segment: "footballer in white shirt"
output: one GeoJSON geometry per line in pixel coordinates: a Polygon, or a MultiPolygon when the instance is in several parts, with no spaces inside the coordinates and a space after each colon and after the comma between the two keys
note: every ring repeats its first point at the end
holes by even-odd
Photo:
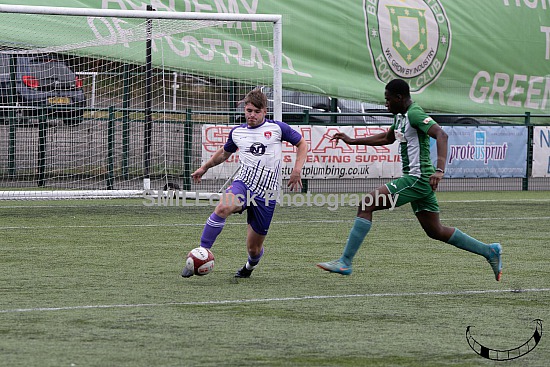
{"type": "MultiPolygon", "coordinates": [[[[235,278],[248,278],[259,262],[264,252],[263,244],[271,222],[276,204],[275,198],[268,195],[280,192],[282,182],[281,175],[282,145],[284,140],[297,147],[295,164],[288,181],[288,187],[292,190],[300,190],[302,186],[301,179],[301,171],[307,155],[307,143],[299,133],[283,122],[266,119],[267,109],[267,98],[261,90],[255,89],[247,94],[243,101],[246,123],[232,129],[224,146],[215,152],[213,156],[191,175],[195,183],[199,183],[207,170],[224,162],[235,152],[239,151],[240,171],[206,222],[201,238],[200,247],[210,249],[225,225],[226,218],[235,213],[247,212],[247,243],[248,259],[245,265],[235,273],[235,278]],[[273,199],[265,202],[266,198],[273,199]]],[[[193,276],[193,271],[185,267],[181,276],[188,277],[193,276]]]]}

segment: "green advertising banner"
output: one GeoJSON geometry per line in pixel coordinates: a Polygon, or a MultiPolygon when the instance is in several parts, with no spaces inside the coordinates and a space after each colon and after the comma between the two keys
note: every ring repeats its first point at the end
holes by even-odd
{"type": "MultiPolygon", "coordinates": [[[[255,0],[49,0],[47,6],[133,10],[144,10],[150,4],[156,11],[263,14],[283,14],[283,84],[285,88],[384,104],[383,92],[385,83],[394,78],[405,78],[410,84],[414,99],[430,112],[514,114],[528,113],[550,113],[550,4],[547,0],[346,0],[339,1],[255,0]]],[[[158,40],[154,52],[170,50],[163,60],[164,65],[176,69],[184,63],[199,72],[203,64],[215,64],[220,76],[227,77],[239,69],[260,68],[270,57],[250,40],[243,41],[235,28],[215,27],[209,36],[198,39],[192,36],[172,38],[168,35],[158,40]],[[230,62],[221,55],[213,56],[200,50],[201,46],[212,47],[219,40],[230,40],[241,49],[244,58],[249,57],[253,62],[248,63],[230,62]]],[[[56,27],[48,39],[55,45],[83,42],[94,38],[99,42],[93,54],[132,60],[132,43],[109,45],[104,40],[125,37],[124,31],[138,20],[84,19],[78,24],[66,24],[60,16],[47,19],[51,24],[2,21],[0,25],[0,45],[33,44],[35,32],[56,27]]],[[[3,4],[44,6],[44,2],[36,0],[15,1],[3,0],[3,4]]]]}

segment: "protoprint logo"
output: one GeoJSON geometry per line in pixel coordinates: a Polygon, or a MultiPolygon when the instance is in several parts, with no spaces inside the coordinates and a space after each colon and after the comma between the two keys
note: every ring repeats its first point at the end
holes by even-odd
{"type": "Polygon", "coordinates": [[[412,92],[419,92],[436,80],[445,67],[451,47],[451,31],[450,24],[440,0],[410,0],[405,2],[400,0],[364,0],[364,8],[367,44],[369,49],[375,75],[377,79],[384,83],[396,78],[408,80],[412,92]]]}

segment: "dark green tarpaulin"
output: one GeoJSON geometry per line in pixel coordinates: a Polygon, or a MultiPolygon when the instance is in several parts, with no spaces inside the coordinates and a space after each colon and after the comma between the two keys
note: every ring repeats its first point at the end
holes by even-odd
{"type": "MultiPolygon", "coordinates": [[[[142,1],[138,0],[105,0],[101,1],[49,0],[47,6],[144,10],[149,3],[158,11],[226,12],[266,14],[283,14],[283,87],[335,96],[383,103],[384,83],[396,77],[408,79],[415,98],[426,110],[459,113],[550,113],[550,3],[546,0],[344,0],[340,1],[296,0],[173,0],[142,1]]],[[[33,43],[29,27],[36,33],[46,29],[51,33],[50,40],[56,45],[90,39],[105,31],[96,20],[91,22],[85,20],[79,25],[68,25],[53,16],[48,24],[5,21],[9,14],[3,14],[0,26],[0,42],[33,43]]],[[[203,44],[205,40],[189,38],[185,41],[180,38],[156,40],[163,45],[165,66],[179,68],[185,58],[186,64],[219,63],[219,76],[228,76],[242,68],[252,68],[235,62],[229,64],[220,56],[207,60],[200,56],[193,42],[203,44]],[[188,52],[181,51],[185,43],[188,52]]],[[[130,58],[132,45],[94,47],[93,54],[107,57],[130,58]]],[[[268,55],[243,45],[243,52],[263,61],[268,60],[268,55]]],[[[43,6],[45,2],[36,0],[8,1],[2,4],[32,5],[43,6]]],[[[231,37],[239,42],[239,33],[229,30],[231,37]]],[[[123,29],[130,23],[119,23],[123,29]]],[[[212,32],[224,32],[223,28],[212,32]]]]}

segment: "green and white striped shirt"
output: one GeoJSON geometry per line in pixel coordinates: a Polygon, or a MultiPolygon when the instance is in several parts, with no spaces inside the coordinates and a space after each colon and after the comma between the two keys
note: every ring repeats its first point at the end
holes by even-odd
{"type": "Polygon", "coordinates": [[[430,117],[429,117],[419,105],[413,102],[404,115],[399,114],[394,117],[394,121],[391,127],[394,132],[396,140],[399,141],[403,175],[409,175],[417,177],[428,178],[435,172],[435,170],[430,158],[430,138],[427,133],[430,127],[437,123],[430,117]]]}

